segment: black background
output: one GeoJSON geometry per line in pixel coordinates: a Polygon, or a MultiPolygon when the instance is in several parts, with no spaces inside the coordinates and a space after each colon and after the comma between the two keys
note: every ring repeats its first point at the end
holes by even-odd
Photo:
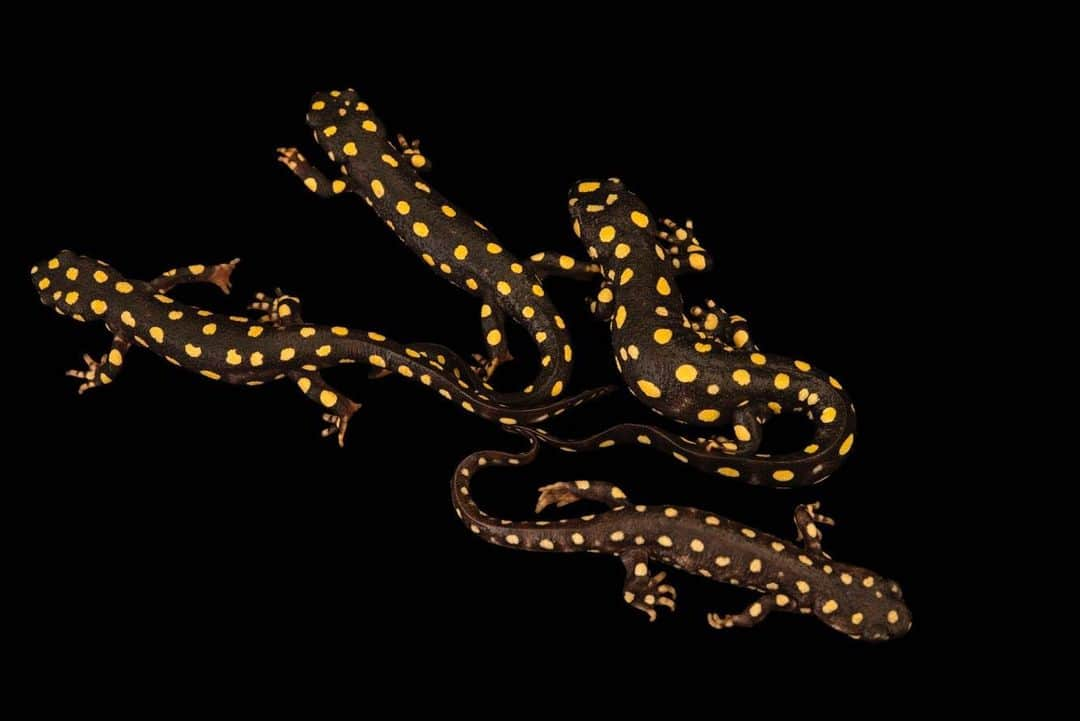
{"type": "MultiPolygon", "coordinates": [[[[925,343],[938,332],[931,241],[924,234],[943,199],[939,110],[949,91],[901,52],[762,48],[740,55],[657,51],[635,59],[611,49],[547,50],[562,59],[540,62],[538,49],[504,42],[492,55],[402,46],[414,67],[399,67],[385,47],[325,56],[316,44],[288,42],[285,32],[257,53],[236,50],[228,38],[177,47],[145,37],[87,50],[24,93],[34,160],[25,177],[30,189],[53,196],[44,209],[16,208],[38,227],[12,248],[25,285],[15,305],[26,326],[20,382],[33,394],[18,437],[31,448],[25,512],[33,527],[20,542],[31,565],[30,599],[50,619],[40,632],[90,657],[103,646],[140,660],[195,653],[211,674],[241,667],[350,673],[341,656],[376,657],[405,673],[455,657],[500,667],[508,656],[558,658],[564,648],[605,658],[690,658],[702,653],[757,660],[800,653],[847,663],[904,664],[932,649],[947,614],[931,577],[936,562],[926,535],[940,481],[920,453],[946,431],[931,422],[939,380],[925,343]],[[793,492],[754,489],[693,472],[668,458],[636,448],[566,456],[548,449],[530,469],[480,474],[475,495],[490,511],[528,519],[538,484],[579,477],[618,482],[636,502],[693,504],[790,538],[794,504],[818,498],[840,525],[826,530],[825,547],[838,560],[864,565],[901,583],[916,621],[909,638],[878,646],[854,642],[811,619],[778,613],[755,629],[715,632],[705,624],[705,611],[739,611],[751,594],[673,572],[680,608],[652,624],[621,601],[621,564],[608,556],[517,553],[482,543],[451,512],[448,481],[456,462],[474,449],[519,447],[521,442],[403,379],[367,381],[362,367],[336,370],[329,379],[365,405],[352,421],[345,450],[319,437],[319,410],[287,383],[256,389],[221,385],[187,374],[136,348],[115,385],[80,396],[62,372],[108,347],[103,326],[74,324],[41,307],[24,274],[31,264],[65,247],[104,259],[132,277],[149,278],[174,265],[242,259],[227,299],[205,288],[184,288],[179,298],[238,313],[252,292],[278,285],[303,299],[306,319],[380,331],[397,339],[441,342],[466,355],[483,347],[476,303],[429,272],[356,197],[321,201],[275,161],[275,146],[294,144],[318,159],[303,118],[312,90],[355,86],[391,130],[420,138],[434,166],[431,183],[490,227],[520,257],[542,249],[576,253],[565,210],[566,191],[577,178],[618,175],[660,215],[693,218],[716,271],[683,283],[689,299],[714,296],[727,310],[747,316],[762,349],[805,359],[841,379],[859,408],[859,437],[849,463],[820,487],[793,492]]],[[[589,321],[582,302],[588,285],[553,279],[548,287],[574,333],[576,389],[616,379],[604,328],[589,321]]],[[[623,420],[652,418],[623,395],[561,419],[554,429],[577,435],[623,420]]],[[[519,361],[499,377],[522,386],[536,369],[535,351],[516,333],[511,339],[519,361]]],[[[776,432],[795,444],[798,426],[776,432]]]]}

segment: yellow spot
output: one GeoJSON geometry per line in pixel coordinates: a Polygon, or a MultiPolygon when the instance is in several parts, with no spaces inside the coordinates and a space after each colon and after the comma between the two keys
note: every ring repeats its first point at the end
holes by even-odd
{"type": "Polygon", "coordinates": [[[77,279],[80,271],[76,268],[72,267],[67,269],[65,275],[68,279],[73,281],[77,279]]]}
{"type": "Polygon", "coordinates": [[[678,510],[674,508],[669,507],[664,509],[664,515],[669,518],[674,518],[678,516],[678,510]]]}
{"type": "Polygon", "coordinates": [[[786,482],[791,481],[794,477],[794,473],[789,470],[776,470],[772,475],[773,479],[779,482],[786,482]]]}
{"type": "Polygon", "coordinates": [[[832,599],[828,599],[822,606],[822,612],[826,614],[830,614],[835,612],[838,608],[838,603],[832,599]]]}
{"type": "Polygon", "coordinates": [[[734,343],[736,348],[741,348],[748,342],[749,338],[749,334],[745,330],[741,329],[734,333],[733,337],[734,343]]]}
{"type": "Polygon", "coordinates": [[[234,365],[239,365],[242,361],[242,356],[234,349],[228,349],[225,358],[227,364],[234,365]]]}
{"type": "Polygon", "coordinates": [[[598,300],[603,303],[610,303],[613,299],[613,293],[610,288],[604,287],[599,292],[597,296],[598,300]]]}
{"type": "Polygon", "coordinates": [[[571,346],[565,345],[563,349],[564,360],[569,363],[572,359],[572,354],[573,354],[571,346]]]}
{"type": "MultiPolygon", "coordinates": [[[[604,243],[610,243],[615,238],[616,232],[615,228],[610,225],[605,225],[599,231],[598,236],[600,241],[604,243]]],[[[629,252],[628,248],[627,252],[629,252]]]]}
{"type": "Polygon", "coordinates": [[[810,444],[803,449],[805,453],[811,454],[815,453],[819,450],[819,446],[816,444],[810,444]]]}
{"type": "Polygon", "coordinates": [[[53,258],[48,261],[47,266],[50,269],[54,269],[58,268],[60,264],[58,258],[53,258]]]}
{"type": "Polygon", "coordinates": [[[74,305],[78,300],[80,294],[76,291],[71,291],[66,294],[64,298],[65,302],[69,305],[74,305]]]}
{"type": "Polygon", "coordinates": [[[348,156],[355,156],[359,153],[355,142],[350,141],[343,146],[343,152],[348,156]]]}
{"type": "Polygon", "coordinates": [[[670,547],[674,544],[671,538],[665,535],[660,535],[657,539],[658,544],[664,547],[670,547]]]}
{"type": "Polygon", "coordinates": [[[295,357],[296,352],[294,348],[290,347],[284,347],[280,352],[279,357],[281,361],[288,361],[295,357]]]}
{"type": "Polygon", "coordinates": [[[713,395],[718,394],[720,389],[718,384],[709,384],[706,390],[708,394],[713,395]]]}
{"type": "Polygon", "coordinates": [[[730,467],[721,467],[717,469],[717,473],[726,477],[733,477],[731,478],[739,477],[740,474],[738,470],[730,467]]]}
{"type": "Polygon", "coordinates": [[[362,121],[361,127],[366,131],[370,132],[374,132],[378,129],[375,123],[369,119],[362,121]]]}
{"type": "Polygon", "coordinates": [[[407,215],[410,211],[410,207],[409,203],[403,200],[401,200],[396,203],[395,208],[398,213],[403,215],[407,215]]]}
{"type": "Polygon", "coordinates": [[[623,541],[625,538],[625,533],[622,531],[613,531],[609,537],[611,541],[623,541]]]}
{"type": "Polygon", "coordinates": [[[308,392],[311,386],[311,382],[309,378],[302,377],[297,380],[297,384],[304,393],[308,392]]]}
{"type": "Polygon", "coordinates": [[[874,583],[874,577],[869,576],[864,578],[862,584],[864,587],[869,588],[873,587],[874,583]]]}
{"type": "Polygon", "coordinates": [[[505,281],[499,281],[496,285],[497,290],[500,294],[507,295],[511,293],[511,287],[509,283],[505,281]]]}
{"type": "Polygon", "coordinates": [[[429,230],[426,224],[422,222],[415,222],[412,227],[414,233],[419,237],[423,238],[429,236],[429,230]]]}
{"type": "Polygon", "coordinates": [[[486,339],[488,344],[494,346],[498,344],[502,339],[502,335],[498,329],[493,329],[487,333],[486,339]]]}
{"type": "Polygon", "coordinates": [[[96,270],[93,274],[94,280],[99,283],[105,283],[108,279],[107,274],[100,270],[96,270]]]}
{"type": "Polygon", "coordinates": [[[580,533],[574,532],[571,537],[572,542],[576,545],[580,545],[584,543],[584,536],[580,533]]]}
{"type": "Polygon", "coordinates": [[[757,533],[753,529],[747,528],[742,528],[740,532],[748,538],[752,538],[756,537],[757,533]]]}
{"type": "Polygon", "coordinates": [[[841,573],[840,576],[841,582],[845,585],[849,585],[854,581],[851,575],[847,573],[841,573]]]}
{"type": "Polygon", "coordinates": [[[464,245],[459,245],[453,250],[453,255],[459,260],[464,260],[468,255],[468,248],[464,245]]]}
{"type": "Polygon", "coordinates": [[[861,624],[864,619],[863,613],[857,612],[851,616],[851,622],[853,625],[857,625],[861,624]]]}
{"type": "Polygon", "coordinates": [[[810,364],[800,360],[796,360],[794,363],[795,367],[802,371],[809,371],[811,368],[810,364]]]}
{"type": "Polygon", "coordinates": [[[789,387],[790,383],[790,378],[788,374],[784,373],[778,373],[774,379],[774,385],[778,390],[783,390],[789,387]]]}
{"type": "Polygon", "coordinates": [[[331,185],[333,193],[338,194],[342,192],[346,189],[347,185],[345,182],[339,179],[336,179],[332,181],[331,185]]]}
{"type": "Polygon", "coordinates": [[[887,615],[887,620],[889,624],[893,624],[897,623],[899,619],[899,613],[895,610],[890,610],[887,615]]]}
{"type": "Polygon", "coordinates": [[[119,293],[126,294],[130,293],[134,290],[132,284],[126,281],[120,281],[115,284],[115,288],[119,293]]]}
{"type": "Polygon", "coordinates": [[[820,419],[823,423],[829,423],[833,422],[836,418],[837,414],[836,409],[832,407],[827,407],[821,412],[820,419]]]}
{"type": "Polygon", "coordinates": [[[783,606],[787,605],[790,601],[789,597],[783,594],[778,594],[774,597],[778,605],[783,606]]]}
{"type": "Polygon", "coordinates": [[[315,178],[309,177],[304,179],[303,183],[310,191],[315,192],[317,189],[317,182],[315,178]]]}
{"type": "Polygon", "coordinates": [[[630,213],[631,220],[638,228],[646,228],[649,222],[648,216],[639,211],[635,210],[630,213]]]}
{"type": "Polygon", "coordinates": [[[578,187],[578,192],[583,193],[592,192],[600,188],[600,182],[589,181],[580,183],[578,187]]]}
{"type": "Polygon", "coordinates": [[[493,254],[499,254],[503,250],[501,246],[493,242],[489,242],[486,246],[487,252],[493,254]]]}
{"type": "Polygon", "coordinates": [[[640,354],[639,348],[635,345],[632,344],[627,347],[627,352],[631,359],[637,360],[640,354]]]}
{"type": "Polygon", "coordinates": [[[136,323],[135,319],[130,312],[125,310],[121,315],[121,322],[130,327],[135,327],[136,323]]]}
{"type": "Polygon", "coordinates": [[[627,315],[626,310],[624,306],[620,305],[616,310],[615,319],[615,323],[617,328],[621,328],[625,322],[627,315]]]}
{"type": "Polygon", "coordinates": [[[491,306],[486,303],[481,306],[480,314],[481,318],[486,318],[492,315],[492,310],[491,306]]]}
{"type": "Polygon", "coordinates": [[[688,261],[691,267],[695,270],[702,271],[707,267],[706,259],[702,253],[691,253],[688,258],[688,261]]]}
{"type": "Polygon", "coordinates": [[[369,364],[376,367],[385,368],[387,364],[385,360],[381,356],[375,355],[370,355],[368,359],[369,364]]]}
{"type": "Polygon", "coordinates": [[[311,105],[311,109],[316,110],[321,110],[325,108],[325,102],[320,100],[321,101],[316,101],[311,105]]]}
{"type": "Polygon", "coordinates": [[[316,355],[322,357],[328,356],[331,352],[331,345],[322,345],[315,350],[316,355]]]}
{"type": "Polygon", "coordinates": [[[638,380],[637,384],[641,391],[647,396],[651,398],[659,398],[661,395],[661,390],[653,383],[647,380],[638,380]]]}
{"type": "Polygon", "coordinates": [[[112,382],[112,379],[105,373],[103,372],[99,374],[99,378],[102,384],[108,384],[112,382]]]}
{"type": "Polygon", "coordinates": [[[799,555],[798,560],[805,565],[812,566],[813,564],[812,560],[808,557],[804,555],[799,555]]]}
{"type": "Polygon", "coordinates": [[[738,369],[731,374],[733,379],[739,386],[747,386],[751,381],[751,377],[748,371],[744,369],[738,369]]]}
{"type": "Polygon", "coordinates": [[[750,606],[749,611],[749,615],[756,618],[762,614],[763,609],[761,603],[755,602],[750,606]]]}
{"type": "Polygon", "coordinates": [[[220,380],[221,377],[219,373],[209,370],[204,369],[199,371],[201,375],[213,380],[220,380]]]}
{"type": "Polygon", "coordinates": [[[659,328],[654,332],[653,337],[655,342],[661,345],[667,344],[672,338],[673,334],[671,330],[666,328],[659,328]]]}
{"type": "Polygon", "coordinates": [[[699,539],[693,539],[690,544],[691,550],[695,552],[703,552],[705,547],[703,542],[699,539]]]}
{"type": "Polygon", "coordinates": [[[697,417],[701,422],[715,422],[720,416],[720,411],[713,409],[704,409],[698,412],[697,417]]]}
{"type": "Polygon", "coordinates": [[[379,333],[371,331],[367,333],[368,337],[372,340],[381,342],[386,340],[385,336],[379,333]]]}
{"type": "Polygon", "coordinates": [[[49,287],[51,282],[49,278],[42,278],[38,284],[39,289],[44,290],[49,287]]]}
{"type": "Polygon", "coordinates": [[[533,317],[536,311],[530,306],[526,306],[522,308],[522,315],[528,319],[533,317]]]}
{"type": "Polygon", "coordinates": [[[784,549],[784,544],[775,541],[770,544],[774,551],[778,552],[782,552],[784,549]]]}
{"type": "Polygon", "coordinates": [[[841,456],[843,456],[850,452],[853,445],[854,439],[854,434],[849,434],[849,436],[844,440],[839,449],[838,454],[841,456]]]}
{"type": "Polygon", "coordinates": [[[168,312],[167,316],[169,320],[173,320],[173,321],[181,319],[183,316],[183,312],[178,310],[174,310],[168,312]]]}
{"type": "Polygon", "coordinates": [[[554,322],[559,329],[566,329],[566,325],[564,320],[557,314],[553,316],[554,322]]]}
{"type": "Polygon", "coordinates": [[[774,400],[767,403],[767,407],[775,414],[779,414],[782,413],[782,408],[778,402],[777,404],[774,400]]]}
{"type": "Polygon", "coordinates": [[[382,198],[385,193],[385,188],[381,181],[377,179],[373,179],[370,184],[374,195],[378,198],[382,198]]]}
{"type": "Polygon", "coordinates": [[[834,378],[830,376],[828,379],[829,383],[835,388],[838,389],[842,389],[842,387],[840,383],[834,378]]]}
{"type": "Polygon", "coordinates": [[[92,311],[96,314],[100,315],[105,313],[107,309],[107,305],[105,301],[99,299],[91,300],[90,306],[92,311]]]}
{"type": "Polygon", "coordinates": [[[381,155],[381,160],[388,165],[395,168],[399,166],[398,161],[392,156],[388,154],[381,155]]]}
{"type": "Polygon", "coordinates": [[[684,383],[689,383],[694,381],[698,375],[698,371],[693,365],[687,364],[683,364],[678,367],[675,372],[675,375],[678,380],[684,383]]]}
{"type": "Polygon", "coordinates": [[[328,408],[332,408],[337,403],[338,397],[333,391],[327,390],[321,390],[319,398],[321,404],[328,408]]]}
{"type": "Polygon", "coordinates": [[[213,313],[209,311],[205,310],[197,310],[197,315],[207,317],[213,315],[213,313]]]}
{"type": "Polygon", "coordinates": [[[751,353],[750,358],[751,362],[755,365],[764,365],[766,362],[766,358],[763,354],[759,353],[751,353]]]}
{"type": "Polygon", "coordinates": [[[726,556],[717,556],[714,560],[715,565],[719,567],[725,567],[731,564],[731,558],[726,556]]]}
{"type": "Polygon", "coordinates": [[[666,278],[661,277],[657,280],[656,287],[656,291],[661,295],[666,296],[670,295],[671,291],[671,287],[669,283],[666,278]]]}
{"type": "Polygon", "coordinates": [[[623,259],[629,255],[631,251],[630,246],[624,243],[619,243],[614,250],[614,254],[616,258],[623,259]]]}
{"type": "Polygon", "coordinates": [[[544,289],[538,284],[534,284],[531,288],[531,292],[538,297],[543,297],[545,294],[544,289]]]}
{"type": "Polygon", "coordinates": [[[800,593],[807,594],[810,590],[810,586],[806,581],[800,580],[796,582],[796,586],[800,593]]]}
{"type": "Polygon", "coordinates": [[[259,352],[253,352],[250,357],[250,362],[252,366],[257,367],[262,365],[264,360],[263,353],[259,352]]]}
{"type": "Polygon", "coordinates": [[[304,327],[300,328],[299,333],[301,337],[308,338],[314,336],[316,333],[316,329],[312,327],[304,327]]]}
{"type": "Polygon", "coordinates": [[[562,393],[563,389],[563,383],[561,380],[555,382],[552,387],[551,394],[552,397],[556,397],[562,393]]]}
{"type": "Polygon", "coordinates": [[[508,417],[500,417],[499,422],[506,425],[516,425],[517,422],[516,419],[508,417]]]}
{"type": "Polygon", "coordinates": [[[420,181],[416,181],[414,184],[416,188],[426,193],[430,193],[431,191],[430,187],[424,183],[420,181]]]}
{"type": "Polygon", "coordinates": [[[640,562],[635,565],[634,570],[634,575],[637,577],[644,577],[648,575],[648,569],[646,563],[640,562]]]}
{"type": "Polygon", "coordinates": [[[750,572],[755,573],[759,573],[762,568],[762,563],[760,559],[753,559],[750,564],[749,567],[750,572]]]}
{"type": "Polygon", "coordinates": [[[216,333],[217,327],[215,323],[206,323],[202,328],[202,332],[204,335],[211,336],[216,333]]]}
{"type": "Polygon", "coordinates": [[[736,424],[734,427],[734,434],[739,441],[745,442],[750,440],[751,434],[748,428],[741,424],[736,424]]]}
{"type": "Polygon", "coordinates": [[[348,334],[348,330],[346,327],[338,326],[333,326],[330,330],[333,335],[341,336],[345,336],[348,334]]]}
{"type": "Polygon", "coordinates": [[[123,363],[123,355],[116,349],[114,348],[110,350],[108,355],[108,359],[111,364],[119,366],[123,363]]]}
{"type": "Polygon", "coordinates": [[[187,355],[193,358],[197,358],[201,356],[202,352],[201,347],[189,343],[185,345],[184,351],[187,355]]]}
{"type": "Polygon", "coordinates": [[[479,286],[476,280],[472,278],[467,278],[465,282],[467,287],[472,290],[477,290],[479,286]]]}
{"type": "Polygon", "coordinates": [[[622,273],[620,277],[620,285],[626,285],[633,278],[634,272],[632,268],[625,268],[622,273]]]}

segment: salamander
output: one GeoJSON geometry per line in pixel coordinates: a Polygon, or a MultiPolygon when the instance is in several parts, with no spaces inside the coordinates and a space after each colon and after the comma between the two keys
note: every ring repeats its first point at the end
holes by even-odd
{"type": "Polygon", "coordinates": [[[470,413],[507,425],[538,422],[612,390],[605,387],[525,409],[504,403],[499,392],[486,392],[461,358],[442,346],[431,344],[402,345],[377,332],[306,323],[301,316],[300,300],[291,295],[258,295],[250,307],[264,314],[258,318],[219,314],[179,302],[167,293],[179,283],[210,282],[228,294],[236,261],[212,265],[197,264],[171,269],[149,282],[126,278],[106,263],[65,250],[31,268],[30,275],[42,303],[78,321],[103,320],[113,337],[111,349],[99,359],[84,354],[87,369],[67,371],[69,375],[83,380],[78,393],[113,382],[123,368],[125,355],[134,342],[172,363],[213,380],[256,386],[272,380],[288,378],[325,411],[323,418],[329,425],[322,436],[335,435],[342,446],[348,422],[360,405],[330,386],[319,373],[322,369],[349,363],[367,363],[378,373],[394,373],[423,384],[470,413]]]}
{"type": "Polygon", "coordinates": [[[707,471],[751,483],[779,487],[808,485],[826,479],[851,453],[855,436],[855,410],[839,381],[805,361],[762,352],[752,343],[745,319],[725,312],[712,301],[691,309],[689,319],[675,279],[683,272],[707,270],[713,262],[694,236],[692,223],[681,227],[668,220],[658,223],[643,202],[617,179],[580,181],[572,187],[569,202],[574,234],[582,241],[589,257],[599,263],[604,279],[592,307],[596,316],[609,323],[616,366],[633,395],[658,414],[676,421],[706,428],[711,437],[696,440],[635,425],[618,426],[583,442],[561,442],[563,448],[602,447],[619,443],[640,443],[671,452],[677,459],[707,471]],[[773,414],[803,413],[815,424],[815,436],[801,451],[770,456],[759,452],[763,425],[773,414]],[[725,425],[733,430],[731,439],[718,433],[725,425]]]}
{"type": "Polygon", "coordinates": [[[822,549],[822,525],[834,525],[832,520],[820,514],[817,502],[795,507],[796,543],[693,507],[635,505],[620,488],[610,483],[583,480],[556,483],[541,487],[536,512],[585,500],[601,503],[609,510],[576,518],[524,522],[495,518],[480,510],[472,498],[471,480],[482,467],[527,465],[536,457],[540,430],[518,427],[511,430],[529,437],[529,449],[519,454],[485,450],[469,455],[457,466],[452,483],[452,498],[458,517],[475,534],[487,542],[508,548],[532,551],[607,553],[620,559],[626,571],[622,599],[654,621],[660,608],[675,610],[676,589],[665,582],[665,572],[653,573],[653,564],[662,564],[718,581],[753,589],[762,594],[736,614],[707,613],[707,624],[716,629],[755,626],[775,611],[812,615],[830,627],[857,639],[878,642],[901,637],[911,629],[912,620],[898,583],[867,569],[833,560],[822,549]]]}
{"type": "Polygon", "coordinates": [[[514,403],[528,402],[531,393],[545,398],[561,395],[571,374],[573,350],[564,320],[546,295],[542,277],[553,273],[594,278],[599,270],[595,263],[583,263],[565,255],[537,254],[524,261],[505,248],[488,228],[430,186],[419,173],[430,169],[430,160],[419,149],[417,141],[408,142],[399,134],[397,144],[391,142],[383,123],[353,89],[315,93],[306,117],[318,144],[332,161],[340,163],[338,176],[331,179],[310,164],[296,148],[279,148],[279,158],[313,193],[327,197],[349,193],[361,196],[400,239],[439,275],[481,301],[480,314],[487,359],[481,373],[489,377],[498,365],[511,359],[504,324],[509,317],[526,329],[540,351],[542,367],[536,379],[521,392],[524,397],[514,403]]]}

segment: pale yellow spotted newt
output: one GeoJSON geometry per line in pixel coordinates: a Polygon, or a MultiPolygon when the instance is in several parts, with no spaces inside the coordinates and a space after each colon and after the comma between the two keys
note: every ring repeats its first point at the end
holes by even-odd
{"type": "Polygon", "coordinates": [[[668,221],[658,225],[646,206],[617,179],[582,181],[573,186],[569,200],[574,232],[582,241],[590,258],[599,261],[604,277],[593,311],[609,323],[615,362],[632,394],[654,411],[676,421],[705,428],[712,437],[693,439],[639,425],[620,425],[584,441],[551,440],[569,451],[634,442],[668,452],[678,459],[708,472],[754,484],[787,487],[817,483],[829,476],[853,449],[855,428],[854,407],[838,381],[805,361],[760,352],[752,343],[744,318],[728,315],[711,302],[684,315],[684,304],[675,279],[682,272],[707,270],[712,262],[693,235],[692,226],[680,227],[668,221]],[[770,417],[783,413],[803,414],[813,422],[816,435],[798,452],[770,455],[759,453],[763,425],[770,417]],[[730,427],[731,437],[717,434],[730,427]]]}
{"type": "Polygon", "coordinates": [[[599,268],[593,263],[581,263],[568,256],[537,254],[524,261],[505,248],[488,228],[432,188],[419,174],[429,169],[431,161],[419,150],[417,142],[408,143],[399,135],[397,145],[391,141],[383,123],[353,89],[315,93],[306,117],[316,140],[332,161],[339,162],[340,175],[331,179],[310,164],[295,148],[280,148],[280,160],[301,179],[309,190],[324,197],[348,193],[360,195],[411,250],[437,273],[482,302],[480,313],[488,357],[483,372],[488,377],[499,364],[512,358],[506,342],[505,320],[510,317],[526,329],[540,351],[542,368],[535,380],[522,391],[523,398],[510,401],[516,405],[530,402],[530,394],[547,398],[560,396],[571,374],[573,351],[566,324],[547,297],[542,282],[544,276],[553,273],[594,278],[599,268]]]}
{"type": "Polygon", "coordinates": [[[167,293],[179,283],[210,282],[228,293],[231,274],[237,261],[214,265],[193,265],[168,271],[150,282],[128,279],[105,263],[67,250],[31,268],[31,277],[42,303],[79,321],[102,320],[113,335],[112,348],[98,360],[85,355],[87,369],[68,372],[84,381],[78,392],[111,383],[121,371],[127,351],[133,342],[163,357],[169,363],[194,371],[209,379],[252,386],[287,377],[326,411],[324,436],[335,435],[342,444],[349,419],[360,405],[329,386],[320,375],[321,369],[357,362],[369,364],[373,369],[417,381],[470,412],[506,425],[539,422],[612,389],[603,388],[524,409],[506,404],[498,392],[486,391],[464,361],[445,348],[430,344],[402,345],[377,332],[305,323],[301,318],[299,300],[291,296],[266,297],[259,293],[251,307],[263,313],[259,319],[218,314],[181,303],[167,293]]]}
{"type": "Polygon", "coordinates": [[[636,506],[619,487],[606,482],[584,481],[555,483],[541,488],[536,513],[551,505],[559,507],[584,499],[608,506],[605,512],[552,521],[516,521],[495,518],[477,508],[470,485],[477,472],[487,466],[518,466],[530,463],[537,454],[539,431],[520,427],[513,430],[529,437],[529,450],[515,454],[484,450],[470,455],[457,466],[452,484],[452,499],[459,518],[477,537],[499,546],[530,551],[607,553],[620,559],[625,569],[624,602],[655,620],[659,608],[675,609],[676,592],[661,573],[654,574],[652,564],[658,563],[717,581],[757,590],[761,595],[738,614],[707,613],[708,625],[718,629],[755,626],[776,610],[813,616],[835,630],[865,641],[885,641],[905,635],[912,628],[911,616],[897,583],[867,569],[833,560],[821,549],[822,527],[834,522],[819,513],[817,503],[798,505],[794,515],[798,541],[794,543],[690,506],[636,506]]]}

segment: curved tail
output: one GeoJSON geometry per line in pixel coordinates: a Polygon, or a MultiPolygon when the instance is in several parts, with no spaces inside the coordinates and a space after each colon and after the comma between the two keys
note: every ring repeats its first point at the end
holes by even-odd
{"type": "Polygon", "coordinates": [[[807,414],[816,425],[813,441],[799,451],[773,455],[757,453],[742,454],[729,452],[721,445],[712,450],[709,444],[652,425],[631,423],[619,424],[583,439],[558,438],[538,428],[524,433],[567,452],[602,449],[623,445],[639,445],[669,454],[678,461],[702,471],[754,485],[782,488],[809,486],[825,480],[845,461],[853,447],[855,436],[855,409],[837,384],[831,378],[824,382],[815,375],[808,374],[799,389],[768,402],[766,413],[794,412],[807,414]],[[790,400],[790,405],[779,405],[790,400]]]}

